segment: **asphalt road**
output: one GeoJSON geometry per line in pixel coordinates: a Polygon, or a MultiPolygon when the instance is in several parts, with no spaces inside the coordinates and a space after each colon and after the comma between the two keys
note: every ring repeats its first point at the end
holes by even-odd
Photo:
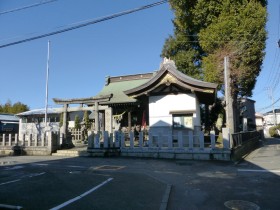
{"type": "Polygon", "coordinates": [[[205,161],[165,160],[126,158],[85,158],[38,157],[26,156],[0,157],[0,207],[6,205],[19,206],[25,209],[81,209],[85,210],[112,209],[169,209],[173,210],[186,209],[231,209],[235,208],[244,209],[280,209],[280,139],[267,139],[263,146],[253,152],[243,161],[238,164],[230,162],[205,161]]]}

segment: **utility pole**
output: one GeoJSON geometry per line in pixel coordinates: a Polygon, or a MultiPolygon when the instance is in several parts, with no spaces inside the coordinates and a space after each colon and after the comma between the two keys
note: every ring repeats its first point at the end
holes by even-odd
{"type": "Polygon", "coordinates": [[[233,100],[231,86],[231,80],[230,73],[229,58],[230,57],[226,56],[224,58],[224,74],[225,92],[225,98],[226,116],[226,127],[230,129],[229,130],[230,134],[233,134],[235,131],[235,124],[234,120],[235,118],[233,108],[233,100]]]}
{"type": "Polygon", "coordinates": [[[274,99],[272,89],[273,88],[269,87],[266,89],[270,92],[268,92],[269,97],[271,100],[272,105],[273,119],[273,123],[275,127],[277,125],[277,121],[274,105],[274,99]]]}
{"type": "Polygon", "coordinates": [[[48,86],[49,70],[49,66],[50,50],[50,41],[48,41],[48,45],[47,60],[46,78],[46,89],[45,104],[45,133],[47,130],[47,119],[48,103],[48,86]]]}

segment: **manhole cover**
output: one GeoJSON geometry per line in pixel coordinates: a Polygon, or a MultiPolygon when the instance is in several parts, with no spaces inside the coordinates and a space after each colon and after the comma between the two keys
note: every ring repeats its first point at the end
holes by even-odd
{"type": "Polygon", "coordinates": [[[125,167],[126,166],[118,166],[106,165],[102,165],[104,166],[100,166],[93,168],[96,170],[119,170],[125,167]]]}
{"type": "Polygon", "coordinates": [[[229,200],[231,201],[227,201],[223,204],[228,208],[234,210],[259,210],[260,208],[259,206],[253,203],[248,201],[238,200],[229,200]]]}

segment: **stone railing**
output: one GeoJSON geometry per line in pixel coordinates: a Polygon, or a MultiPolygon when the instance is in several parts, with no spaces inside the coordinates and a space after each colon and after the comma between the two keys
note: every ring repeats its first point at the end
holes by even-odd
{"type": "Polygon", "coordinates": [[[25,135],[20,136],[17,134],[0,134],[0,153],[3,154],[7,154],[9,155],[17,153],[31,155],[48,155],[55,151],[59,148],[60,144],[60,137],[58,133],[54,133],[52,132],[47,135],[33,135],[35,134],[25,135]]]}
{"type": "Polygon", "coordinates": [[[123,132],[115,132],[113,136],[106,131],[101,134],[94,134],[89,131],[88,148],[115,148],[126,149],[131,148],[129,149],[146,148],[173,149],[184,149],[193,150],[197,149],[201,150],[208,149],[216,149],[215,134],[211,131],[210,138],[210,142],[205,142],[203,132],[199,132],[199,135],[194,135],[193,131],[188,131],[187,133],[179,131],[176,136],[171,133],[164,134],[160,133],[155,133],[149,132],[148,138],[144,137],[144,133],[139,131],[139,135],[135,136],[133,131],[127,134],[123,132]]]}

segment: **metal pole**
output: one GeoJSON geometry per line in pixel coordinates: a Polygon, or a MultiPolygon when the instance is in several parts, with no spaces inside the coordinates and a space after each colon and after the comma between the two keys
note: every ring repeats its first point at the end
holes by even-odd
{"type": "Polygon", "coordinates": [[[49,71],[49,66],[50,50],[50,41],[48,41],[48,48],[47,59],[47,63],[46,78],[46,90],[45,105],[45,133],[47,130],[47,119],[48,103],[48,87],[49,71]]]}

